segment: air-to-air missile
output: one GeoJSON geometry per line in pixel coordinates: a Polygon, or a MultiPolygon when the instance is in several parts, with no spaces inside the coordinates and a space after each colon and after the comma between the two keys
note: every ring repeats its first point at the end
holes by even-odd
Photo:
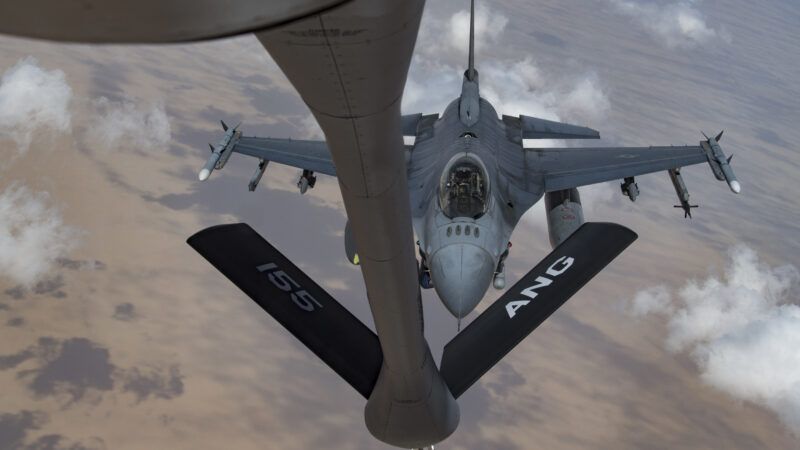
{"type": "Polygon", "coordinates": [[[684,210],[686,218],[691,218],[691,209],[699,206],[689,204],[689,193],[680,173],[680,168],[675,169],[670,169],[668,172],[674,187],[680,203],[680,205],[675,205],[676,208],[681,208],[684,210]]]}
{"type": "Polygon", "coordinates": [[[241,136],[241,132],[237,130],[239,125],[231,128],[227,126],[224,121],[220,121],[224,131],[226,132],[221,141],[215,146],[209,145],[212,153],[204,167],[199,173],[198,177],[200,181],[205,181],[210,175],[213,170],[218,169],[222,169],[227,162],[233,152],[233,147],[241,136]]]}
{"type": "Polygon", "coordinates": [[[707,140],[700,142],[701,147],[705,149],[709,164],[716,178],[721,181],[726,181],[732,191],[737,194],[741,192],[741,186],[729,163],[733,156],[728,157],[724,154],[719,143],[724,132],[720,132],[716,137],[711,138],[703,134],[707,140]]]}

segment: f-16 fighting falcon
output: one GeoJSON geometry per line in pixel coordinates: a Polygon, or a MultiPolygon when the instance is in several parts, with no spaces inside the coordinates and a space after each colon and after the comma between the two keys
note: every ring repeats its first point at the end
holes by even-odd
{"type": "MultiPolygon", "coordinates": [[[[474,63],[474,25],[470,32],[468,65],[463,77],[461,95],[450,103],[442,114],[415,114],[402,116],[403,135],[415,138],[414,144],[405,146],[409,200],[419,252],[419,281],[422,288],[434,288],[446,308],[459,320],[475,309],[492,283],[497,290],[505,287],[505,260],[509,253],[511,233],[523,214],[544,196],[551,244],[555,248],[584,223],[578,187],[613,180],[622,180],[621,191],[633,202],[640,194],[634,176],[660,171],[669,173],[686,216],[691,217],[689,194],[680,172],[682,167],[707,162],[717,178],[726,181],[733,192],[740,193],[740,185],[719,145],[722,134],[691,146],[598,148],[523,148],[523,139],[599,139],[599,133],[593,129],[526,116],[499,116],[492,105],[480,96],[479,75],[474,63]]],[[[301,193],[314,186],[317,173],[336,176],[336,167],[324,142],[248,137],[222,123],[226,133],[199,174],[200,180],[206,180],[213,169],[223,167],[232,153],[240,153],[260,159],[248,188],[254,191],[270,160],[304,169],[297,184],[301,193]]],[[[358,254],[348,226],[344,234],[347,259],[358,264],[358,254]]]]}
{"type": "Polygon", "coordinates": [[[117,0],[74,2],[34,0],[0,4],[0,32],[53,40],[98,43],[156,43],[193,41],[253,32],[297,90],[325,133],[325,142],[243,136],[241,129],[223,124],[225,135],[198,176],[204,181],[236,152],[257,158],[257,167],[248,187],[253,192],[271,161],[303,169],[298,185],[301,193],[314,187],[317,173],[337,177],[348,216],[345,238],[346,258],[361,267],[376,330],[369,329],[247,224],[225,224],[202,230],[188,239],[189,244],[313,352],[367,400],[363,417],[370,433],[385,443],[406,448],[430,446],[444,440],[457,429],[460,413],[456,399],[633,242],[637,234],[621,225],[584,222],[578,187],[620,179],[622,192],[633,201],[640,194],[634,177],[660,171],[668,172],[686,217],[693,207],[680,170],[686,166],[708,162],[715,177],[738,193],[741,187],[719,143],[722,134],[702,140],[698,146],[605,148],[524,148],[523,139],[598,139],[599,133],[593,129],[525,116],[499,116],[491,104],[480,96],[479,74],[474,61],[474,4],[470,29],[469,56],[460,94],[441,114],[400,114],[400,104],[425,0],[317,0],[275,1],[117,0]],[[424,335],[420,288],[434,288],[444,305],[458,320],[471,313],[491,285],[503,290],[510,235],[524,213],[544,196],[553,251],[447,343],[437,366],[424,335]],[[403,135],[415,138],[413,145],[403,145],[403,135]]]}

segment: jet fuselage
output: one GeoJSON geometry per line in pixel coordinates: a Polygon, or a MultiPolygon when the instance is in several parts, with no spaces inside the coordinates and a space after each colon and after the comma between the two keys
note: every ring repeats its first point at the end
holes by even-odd
{"type": "MultiPolygon", "coordinates": [[[[526,192],[523,204],[514,204],[508,192],[510,185],[498,162],[512,145],[519,155],[521,143],[511,142],[506,136],[506,127],[488,101],[477,96],[477,88],[470,117],[466,117],[461,106],[469,98],[463,94],[449,105],[440,118],[427,127],[422,126],[418,133],[409,161],[409,188],[411,192],[413,223],[418,238],[423,270],[428,269],[433,286],[444,305],[456,318],[462,318],[472,311],[482,298],[496,275],[503,276],[501,263],[507,254],[510,236],[523,213],[542,197],[543,189],[526,192]]],[[[472,93],[465,89],[467,96],[472,93]]]]}

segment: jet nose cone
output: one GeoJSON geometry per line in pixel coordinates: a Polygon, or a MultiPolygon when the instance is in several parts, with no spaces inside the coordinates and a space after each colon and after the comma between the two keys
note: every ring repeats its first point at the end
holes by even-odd
{"type": "Polygon", "coordinates": [[[430,268],[435,290],[447,309],[457,318],[462,318],[472,311],[482,298],[492,281],[495,269],[495,262],[489,253],[480,247],[469,244],[451,244],[440,249],[432,255],[430,268]]]}

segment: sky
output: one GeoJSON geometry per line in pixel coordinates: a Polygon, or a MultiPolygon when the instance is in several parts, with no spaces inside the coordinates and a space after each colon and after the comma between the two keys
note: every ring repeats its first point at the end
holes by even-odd
{"type": "MultiPolygon", "coordinates": [[[[246,135],[320,139],[320,130],[288,81],[252,35],[206,43],[137,47],[66,45],[0,36],[0,213],[0,449],[48,449],[387,448],[368,434],[363,422],[363,399],[185,244],[186,237],[207,226],[247,221],[369,326],[371,319],[360,272],[346,261],[342,237],[346,218],[336,180],[320,175],[317,187],[302,197],[294,186],[299,170],[272,164],[254,194],[245,188],[256,162],[237,156],[202,184],[195,177],[207,158],[207,144],[223,136],[218,121],[241,122],[246,135]]],[[[797,448],[800,444],[800,201],[798,195],[800,96],[800,8],[791,1],[623,0],[512,2],[478,1],[476,65],[481,74],[481,92],[500,113],[529,115],[591,126],[604,137],[597,145],[695,144],[706,134],[726,130],[722,142],[742,183],[743,193],[735,196],[702,165],[683,170],[696,209],[692,220],[684,219],[665,173],[637,178],[642,195],[632,204],[613,182],[581,189],[587,220],[618,222],[638,232],[639,240],[461,397],[461,425],[439,448],[797,448]]],[[[427,4],[403,100],[404,113],[437,113],[458,95],[466,59],[467,3],[441,0],[427,4]]],[[[517,280],[549,252],[544,206],[535,205],[511,236],[514,246],[507,263],[509,284],[517,280]]],[[[432,292],[423,292],[427,337],[436,359],[457,326],[432,292]]],[[[500,293],[492,289],[477,309],[484,310],[500,293]]],[[[572,145],[553,141],[525,145],[572,145]]]]}

